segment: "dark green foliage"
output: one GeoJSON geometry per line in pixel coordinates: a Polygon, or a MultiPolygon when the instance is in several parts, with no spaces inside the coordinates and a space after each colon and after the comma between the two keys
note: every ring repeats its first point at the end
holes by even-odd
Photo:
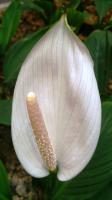
{"type": "Polygon", "coordinates": [[[84,22],[84,21],[88,16],[86,12],[82,12],[75,10],[77,9],[72,8],[68,8],[67,11],[68,22],[70,25],[70,27],[71,25],[74,31],[75,29],[75,32],[79,31],[79,30],[81,26],[84,22]]]}
{"type": "Polygon", "coordinates": [[[37,4],[34,3],[30,0],[23,0],[22,3],[22,7],[25,9],[30,10],[34,10],[38,12],[40,14],[46,19],[47,17],[43,8],[37,4]]]}
{"type": "Polygon", "coordinates": [[[36,5],[40,6],[44,11],[46,14],[48,21],[49,24],[49,17],[52,16],[52,15],[54,11],[54,7],[53,2],[45,0],[36,0],[34,1],[36,5]]]}
{"type": "Polygon", "coordinates": [[[112,200],[112,183],[111,183],[109,184],[105,187],[104,187],[103,191],[101,191],[95,196],[90,200],[112,200]]]}
{"type": "Polygon", "coordinates": [[[5,81],[6,83],[11,84],[12,82],[16,80],[18,73],[24,60],[29,52],[35,44],[43,35],[46,32],[47,28],[43,28],[35,33],[30,35],[14,44],[8,51],[5,57],[5,60],[3,68],[5,81]]]}
{"type": "Polygon", "coordinates": [[[11,124],[11,115],[12,105],[12,101],[10,100],[0,100],[0,124],[9,125],[11,124]]]}
{"type": "Polygon", "coordinates": [[[12,37],[16,31],[20,20],[21,14],[22,8],[21,10],[21,5],[19,0],[15,0],[17,1],[12,1],[12,4],[9,6],[4,15],[2,21],[0,33],[0,42],[1,52],[5,50],[5,49],[9,43],[12,37]]]}
{"type": "Polygon", "coordinates": [[[93,59],[94,63],[94,68],[98,84],[100,92],[100,94],[102,98],[108,95],[108,91],[107,86],[108,88],[108,83],[112,76],[112,41],[112,33],[109,31],[104,31],[99,30],[92,32],[88,38],[87,37],[86,44],[89,49],[93,59]]]}
{"type": "Polygon", "coordinates": [[[7,173],[2,162],[0,160],[0,200],[11,200],[10,185],[8,179],[7,173]]]}
{"type": "Polygon", "coordinates": [[[99,17],[101,23],[102,20],[105,16],[108,10],[112,9],[112,0],[95,0],[96,7],[99,17]]]}
{"type": "Polygon", "coordinates": [[[59,20],[62,15],[63,13],[64,15],[64,11],[63,8],[61,8],[57,10],[56,11],[51,17],[50,20],[50,25],[51,25],[57,21],[59,20]]]}

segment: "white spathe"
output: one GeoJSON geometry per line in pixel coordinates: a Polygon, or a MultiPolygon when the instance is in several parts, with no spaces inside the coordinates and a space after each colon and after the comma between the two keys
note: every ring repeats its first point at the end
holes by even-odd
{"type": "Polygon", "coordinates": [[[39,151],[36,142],[29,118],[26,105],[26,95],[33,90],[38,98],[38,100],[49,136],[54,149],[56,153],[58,167],[58,171],[57,175],[59,180],[64,181],[71,179],[81,172],[90,160],[95,150],[99,138],[101,122],[101,106],[99,94],[93,68],[93,62],[87,49],[77,36],[72,32],[66,21],[66,17],[64,15],[42,38],[34,47],[29,54],[23,64],[16,83],[13,102],[12,121],[12,137],[15,150],[18,157],[25,170],[34,177],[43,177],[48,175],[49,173],[42,159],[39,151]]]}

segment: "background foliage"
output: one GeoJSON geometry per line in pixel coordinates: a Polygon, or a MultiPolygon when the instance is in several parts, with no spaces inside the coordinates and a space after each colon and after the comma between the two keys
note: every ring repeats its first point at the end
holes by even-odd
{"type": "MultiPolygon", "coordinates": [[[[25,58],[34,45],[44,34],[61,15],[65,12],[67,13],[68,21],[73,30],[82,39],[89,49],[94,61],[94,69],[99,89],[102,102],[102,126],[100,139],[94,155],[87,167],[73,180],[63,183],[58,181],[55,176],[51,175],[45,179],[37,180],[34,179],[33,183],[33,187],[41,186],[45,194],[45,198],[53,200],[106,200],[112,200],[112,0],[91,0],[91,5],[95,5],[95,15],[92,14],[85,9],[85,4],[86,0],[68,0],[57,0],[53,1],[47,0],[13,0],[9,7],[6,10],[2,18],[0,26],[0,61],[1,65],[0,72],[2,77],[0,87],[0,124],[10,126],[11,118],[11,111],[13,91],[18,74],[25,58]],[[18,40],[13,43],[12,40],[18,29],[23,12],[27,10],[32,10],[38,13],[38,15],[44,20],[44,27],[41,28],[32,33],[28,34],[24,37],[18,40]],[[53,190],[49,197],[49,190],[53,190]]],[[[1,161],[0,162],[0,200],[6,200],[11,199],[9,183],[5,169],[1,161]]]]}

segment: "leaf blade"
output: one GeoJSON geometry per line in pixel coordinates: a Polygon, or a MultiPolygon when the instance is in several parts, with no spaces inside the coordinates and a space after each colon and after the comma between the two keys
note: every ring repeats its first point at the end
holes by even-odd
{"type": "Polygon", "coordinates": [[[107,1],[103,0],[95,0],[95,2],[96,8],[100,19],[100,23],[102,21],[103,17],[105,17],[106,14],[108,10],[112,9],[112,1],[110,0],[105,0],[107,1]]]}
{"type": "Polygon", "coordinates": [[[94,67],[95,73],[99,88],[102,99],[107,96],[107,99],[110,94],[108,88],[108,83],[111,78],[112,74],[112,61],[111,57],[112,53],[112,33],[109,31],[103,31],[97,30],[93,32],[92,32],[85,42],[85,43],[89,50],[93,59],[94,63],[94,67]]]}
{"type": "Polygon", "coordinates": [[[22,5],[24,9],[28,9],[37,11],[38,13],[42,15],[45,19],[47,18],[46,14],[43,8],[37,4],[36,4],[33,2],[29,0],[23,0],[22,4],[23,3],[22,5]]]}
{"type": "Polygon", "coordinates": [[[11,115],[12,101],[10,100],[0,100],[0,124],[9,125],[11,124],[11,115]]]}
{"type": "Polygon", "coordinates": [[[13,84],[11,83],[16,80],[18,73],[23,62],[25,58],[32,48],[37,41],[42,37],[45,32],[46,32],[47,28],[44,28],[35,33],[26,37],[15,44],[10,48],[6,55],[5,62],[3,66],[3,70],[5,79],[5,82],[9,84],[13,84]]]}
{"type": "Polygon", "coordinates": [[[2,35],[1,40],[1,45],[3,50],[3,52],[9,43],[12,37],[16,31],[20,20],[21,14],[22,8],[21,10],[21,5],[19,1],[12,1],[12,3],[10,5],[7,9],[3,17],[1,32],[2,35]]]}
{"type": "Polygon", "coordinates": [[[10,199],[10,187],[8,179],[7,173],[3,164],[1,160],[0,161],[0,195],[2,196],[2,200],[3,198],[4,200],[8,198],[10,199]]]}

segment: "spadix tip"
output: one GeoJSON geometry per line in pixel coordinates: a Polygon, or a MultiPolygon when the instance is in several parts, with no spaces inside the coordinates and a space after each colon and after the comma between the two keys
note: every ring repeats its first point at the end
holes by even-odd
{"type": "Polygon", "coordinates": [[[27,95],[27,100],[30,101],[31,101],[36,98],[36,94],[33,92],[29,92],[27,95]]]}

